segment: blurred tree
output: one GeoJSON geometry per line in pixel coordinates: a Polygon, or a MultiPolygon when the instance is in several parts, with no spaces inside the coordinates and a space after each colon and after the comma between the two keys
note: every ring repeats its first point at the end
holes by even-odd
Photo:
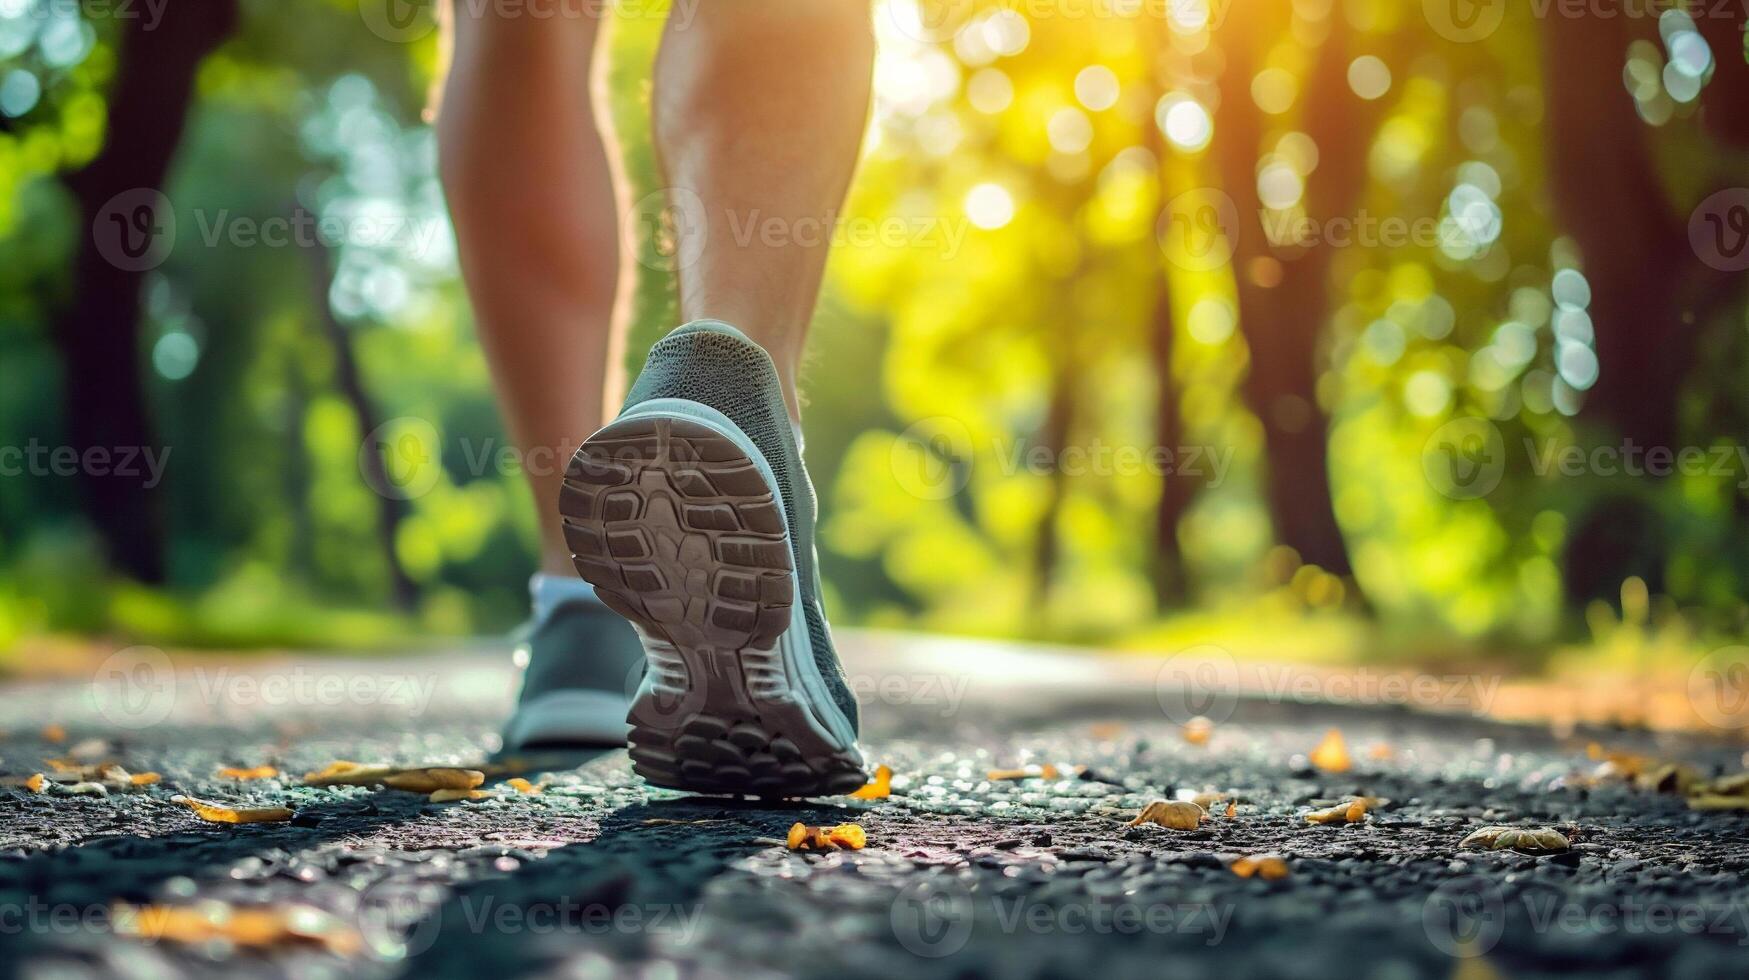
{"type": "MultiPolygon", "coordinates": [[[[158,21],[129,17],[121,20],[116,74],[108,106],[104,148],[85,166],[64,178],[76,201],[81,232],[73,273],[70,304],[55,319],[55,337],[65,364],[64,406],[69,445],[78,453],[157,449],[141,371],[141,268],[130,264],[155,246],[165,201],[161,194],[188,116],[195,74],[204,58],[235,30],[238,15],[237,0],[166,4],[158,21]]],[[[119,569],[146,583],[162,582],[166,575],[164,510],[160,495],[142,478],[82,469],[85,510],[119,569]]]]}

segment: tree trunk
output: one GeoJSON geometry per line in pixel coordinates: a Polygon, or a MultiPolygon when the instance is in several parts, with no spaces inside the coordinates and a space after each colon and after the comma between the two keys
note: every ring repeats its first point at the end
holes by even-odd
{"type": "MultiPolygon", "coordinates": [[[[1267,466],[1265,494],[1278,542],[1294,549],[1302,560],[1339,576],[1351,574],[1352,566],[1333,505],[1328,468],[1328,420],[1317,395],[1319,340],[1328,317],[1328,277],[1334,248],[1320,235],[1308,244],[1277,248],[1268,238],[1254,177],[1263,127],[1249,90],[1256,52],[1240,36],[1222,48],[1229,60],[1221,79],[1221,102],[1216,114],[1216,144],[1224,190],[1233,202],[1240,226],[1232,230],[1239,327],[1249,349],[1250,367],[1243,389],[1248,404],[1263,426],[1267,466]],[[1271,282],[1265,269],[1279,269],[1279,280],[1271,282]]],[[[1330,219],[1351,214],[1365,185],[1365,156],[1383,107],[1357,98],[1346,83],[1350,30],[1342,17],[1336,16],[1306,85],[1304,129],[1319,148],[1320,164],[1308,180],[1303,198],[1308,216],[1326,228],[1330,219]]]]}
{"type": "Polygon", "coordinates": [[[1657,171],[1644,125],[1620,83],[1622,59],[1630,38],[1623,17],[1552,18],[1543,28],[1550,188],[1558,220],[1579,246],[1592,292],[1590,307],[1600,368],[1597,384],[1586,395],[1585,414],[1640,446],[1675,446],[1679,436],[1678,406],[1681,380],[1693,358],[1696,328],[1679,323],[1674,306],[1682,274],[1692,254],[1657,171]]]}
{"type": "MultiPolygon", "coordinates": [[[[92,161],[65,181],[76,201],[82,233],[74,261],[71,302],[54,320],[55,339],[65,365],[64,404],[69,445],[80,454],[156,448],[140,364],[141,321],[138,298],[144,272],[167,256],[171,239],[163,234],[172,218],[161,192],[188,116],[195,73],[202,59],[234,30],[238,13],[235,0],[167,5],[153,30],[141,19],[121,19],[115,78],[109,98],[104,147],[92,161]]],[[[83,506],[117,568],[142,582],[159,583],[166,579],[165,528],[160,486],[148,487],[144,478],[83,473],[83,506]]]]}
{"type": "MultiPolygon", "coordinates": [[[[370,440],[381,423],[371,400],[355,355],[348,329],[334,317],[329,299],[333,281],[334,261],[330,247],[319,240],[308,251],[312,268],[314,311],[334,359],[336,388],[354,412],[362,439],[370,440]]],[[[406,500],[390,492],[393,486],[382,457],[375,446],[366,446],[358,456],[369,485],[377,499],[379,543],[388,572],[391,600],[397,609],[408,612],[414,608],[418,589],[399,560],[396,545],[399,527],[409,512],[406,500]]],[[[301,224],[314,226],[314,219],[301,224]]]]}

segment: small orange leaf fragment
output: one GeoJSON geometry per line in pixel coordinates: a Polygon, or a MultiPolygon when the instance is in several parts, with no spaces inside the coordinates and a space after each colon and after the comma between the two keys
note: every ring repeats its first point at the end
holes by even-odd
{"type": "Polygon", "coordinates": [[[1181,728],[1182,736],[1187,743],[1199,746],[1206,745],[1210,739],[1214,725],[1211,720],[1203,716],[1197,716],[1188,720],[1181,728]]]}
{"type": "Polygon", "coordinates": [[[428,768],[397,771],[383,777],[381,781],[389,787],[413,792],[430,793],[440,790],[471,790],[483,784],[485,776],[482,771],[447,767],[430,767],[428,768]]]}
{"type": "Polygon", "coordinates": [[[1323,739],[1308,757],[1312,765],[1322,771],[1334,773],[1345,772],[1352,768],[1352,760],[1344,739],[1339,729],[1331,728],[1326,733],[1323,739]]]}
{"type": "Polygon", "coordinates": [[[221,767],[217,773],[218,777],[240,780],[252,780],[274,778],[280,773],[276,767],[269,765],[260,765],[253,767],[221,767]]]}
{"type": "Polygon", "coordinates": [[[891,794],[892,770],[884,764],[877,767],[872,781],[848,795],[852,798],[869,800],[888,798],[891,794]]]}
{"type": "Polygon", "coordinates": [[[1287,877],[1291,870],[1284,859],[1278,855],[1266,854],[1253,856],[1249,855],[1238,858],[1228,867],[1234,874],[1242,878],[1258,877],[1267,880],[1279,880],[1287,877]]]}
{"type": "Polygon", "coordinates": [[[799,822],[792,825],[787,835],[786,846],[791,850],[832,851],[842,849],[860,850],[866,846],[866,834],[860,826],[854,823],[842,824],[831,827],[810,827],[799,822]]]}
{"type": "Polygon", "coordinates": [[[537,785],[522,777],[513,777],[505,782],[519,793],[527,795],[539,795],[544,789],[544,784],[537,785]]]}
{"type": "Polygon", "coordinates": [[[1194,802],[1161,800],[1149,803],[1143,809],[1128,825],[1132,827],[1150,823],[1171,829],[1186,830],[1195,830],[1206,817],[1204,810],[1194,802]]]}
{"type": "Polygon", "coordinates": [[[236,808],[200,800],[182,795],[172,796],[171,801],[190,807],[198,817],[209,822],[228,823],[283,822],[291,819],[294,814],[292,810],[282,807],[236,808]]]}
{"type": "Polygon", "coordinates": [[[1236,817],[1237,813],[1237,807],[1236,802],[1229,802],[1224,814],[1226,818],[1230,819],[1236,817]]]}
{"type": "Polygon", "coordinates": [[[145,772],[130,774],[130,781],[132,785],[140,786],[156,784],[161,781],[161,774],[154,772],[145,772]]]}
{"type": "Polygon", "coordinates": [[[1018,780],[1032,778],[1055,779],[1059,777],[1060,772],[1057,766],[1048,763],[1041,765],[1028,766],[1020,768],[991,770],[987,773],[986,778],[991,781],[1001,781],[1018,780]]]}
{"type": "Polygon", "coordinates": [[[41,731],[41,738],[48,742],[58,744],[64,742],[67,737],[66,729],[60,723],[51,723],[44,726],[41,731]]]}
{"type": "Polygon", "coordinates": [[[437,803],[454,802],[465,800],[473,800],[489,798],[491,794],[477,789],[438,789],[429,794],[429,802],[437,803]]]}

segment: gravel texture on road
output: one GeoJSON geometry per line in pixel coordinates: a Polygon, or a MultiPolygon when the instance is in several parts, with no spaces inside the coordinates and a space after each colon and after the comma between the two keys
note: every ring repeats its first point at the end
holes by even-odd
{"type": "MultiPolygon", "coordinates": [[[[335,761],[445,765],[486,760],[510,685],[506,670],[455,656],[425,661],[300,660],[296,669],[322,677],[378,677],[400,670],[437,680],[442,691],[409,713],[374,704],[256,704],[245,713],[182,712],[153,724],[123,724],[79,682],[14,686],[1,692],[0,772],[24,776],[93,737],[130,772],[159,772],[160,783],[97,797],[0,790],[0,971],[33,977],[300,976],[987,976],[1343,978],[1629,976],[1738,977],[1749,974],[1749,816],[1690,812],[1680,797],[1592,779],[1582,737],[1558,740],[1546,731],[1399,710],[1243,701],[1226,703],[1206,745],[1190,744],[1151,690],[1084,684],[1054,704],[1050,687],[952,703],[870,704],[867,754],[896,773],[890,798],[777,804],[652,791],[631,775],[624,753],[539,761],[527,777],[547,784],[534,796],[489,781],[487,799],[440,804],[397,790],[303,787],[300,775],[335,761]],[[179,941],[116,934],[121,905],[296,909],[308,929],[349,943],[179,941]],[[1556,828],[1573,845],[1547,856],[1459,848],[1468,832],[1489,824],[1556,828]],[[1229,795],[1196,830],[1126,825],[1147,803],[1210,791],[1229,795]],[[285,805],[297,813],[287,824],[209,824],[170,798],[177,793],[235,805],[285,805]],[[867,848],[818,854],[788,851],[783,838],[795,822],[862,825],[867,848]],[[1356,795],[1382,799],[1362,823],[1311,825],[1307,810],[1356,795]],[[1316,770],[1306,756],[1332,726],[1343,731],[1355,765],[1339,775],[1316,770]],[[1233,873],[1238,856],[1280,854],[1291,871],[1278,881],[1233,873]],[[285,776],[243,781],[215,775],[221,766],[268,764],[285,776]],[[1059,778],[989,779],[990,770],[1051,763],[1059,778]],[[52,743],[38,729],[53,721],[67,738],[52,743]]],[[[1707,775],[1740,770],[1740,747],[1614,734],[1605,744],[1691,762],[1707,775]]],[[[236,675],[285,674],[278,661],[236,675]]]]}

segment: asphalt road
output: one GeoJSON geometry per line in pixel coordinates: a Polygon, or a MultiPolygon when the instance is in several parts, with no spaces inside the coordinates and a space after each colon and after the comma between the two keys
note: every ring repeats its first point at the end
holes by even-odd
{"type": "MultiPolygon", "coordinates": [[[[1204,668],[1162,672],[1157,661],[1106,662],[1048,651],[862,635],[846,643],[853,683],[863,695],[867,754],[897,774],[890,799],[778,805],[651,791],[630,775],[624,755],[536,760],[528,777],[547,784],[537,796],[490,784],[492,798],[442,805],[400,790],[302,787],[299,775],[332,762],[463,764],[486,760],[515,682],[502,658],[484,652],[373,660],[297,657],[184,665],[133,652],[85,676],[0,689],[0,772],[24,776],[71,752],[161,774],[158,784],[96,797],[0,788],[0,971],[33,977],[298,976],[809,976],[1344,977],[1744,976],[1749,970],[1749,816],[1688,811],[1679,798],[1589,778],[1581,737],[1393,708],[1328,706],[1198,686],[1204,668]],[[238,909],[295,910],[296,937],[154,938],[115,911],[126,906],[193,908],[212,920],[238,909]],[[1547,857],[1459,848],[1466,833],[1487,823],[1555,827],[1573,848],[1547,857]],[[1195,830],[1125,825],[1146,803],[1208,791],[1229,794],[1195,830]],[[208,824],[169,798],[178,793],[239,805],[288,805],[290,823],[208,824]],[[796,822],[864,827],[865,850],[793,853],[781,841],[796,822]],[[1304,820],[1310,806],[1356,795],[1383,798],[1363,823],[1322,826],[1304,820]],[[1324,773],[1305,757],[1331,726],[1345,733],[1354,768],[1324,773]],[[1290,873],[1278,881],[1234,874],[1237,856],[1281,854],[1290,873]],[[1218,720],[1206,745],[1187,742],[1179,723],[1197,710],[1218,720]],[[989,779],[991,769],[1056,764],[1058,778],[989,779]],[[274,765],[286,776],[242,781],[217,775],[220,767],[274,765]]],[[[1739,770],[1741,747],[1602,733],[1609,746],[1688,760],[1710,773],[1739,770]]]]}

